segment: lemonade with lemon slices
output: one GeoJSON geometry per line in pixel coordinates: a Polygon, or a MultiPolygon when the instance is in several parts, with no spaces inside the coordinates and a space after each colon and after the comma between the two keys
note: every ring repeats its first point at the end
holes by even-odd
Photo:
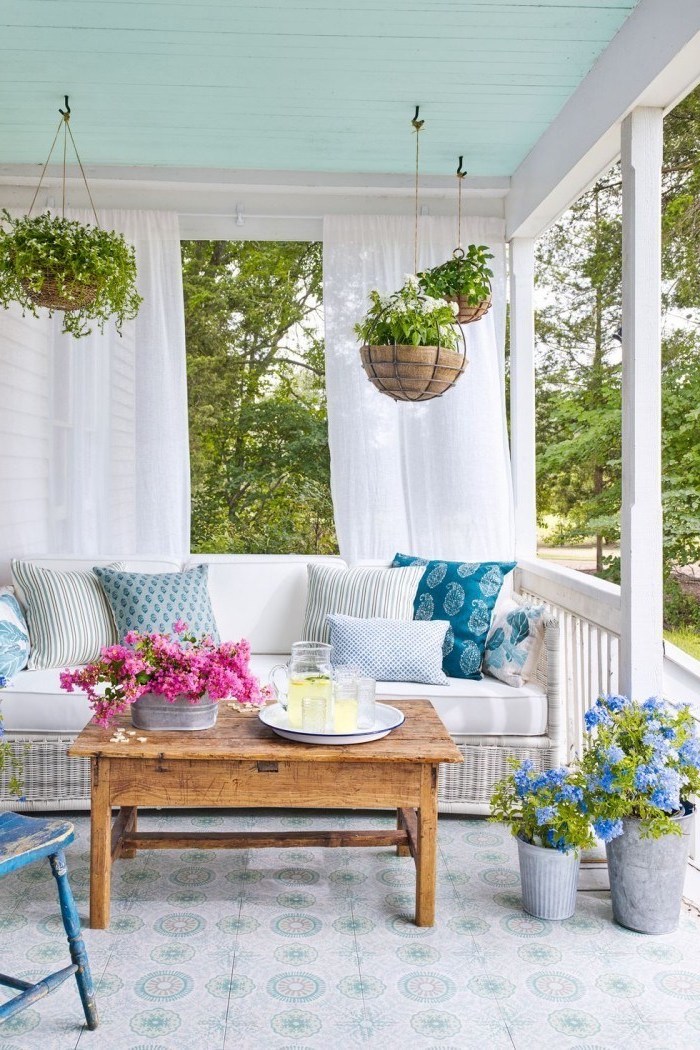
{"type": "Polygon", "coordinates": [[[302,729],[302,700],[307,697],[323,702],[326,713],[324,723],[329,720],[332,695],[332,681],[330,676],[315,674],[306,676],[300,675],[289,676],[287,692],[287,715],[290,728],[302,729]]]}

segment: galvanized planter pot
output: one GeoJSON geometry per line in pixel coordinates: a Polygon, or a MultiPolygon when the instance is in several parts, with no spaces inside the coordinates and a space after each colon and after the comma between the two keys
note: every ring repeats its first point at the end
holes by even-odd
{"type": "Polygon", "coordinates": [[[637,932],[657,935],[672,932],[678,926],[687,863],[694,807],[686,803],[686,811],[676,818],[683,835],[665,835],[658,839],[640,838],[639,821],[635,819],[623,819],[624,833],[606,844],[614,920],[619,924],[637,932]]]}
{"type": "Polygon", "coordinates": [[[191,731],[209,729],[216,723],[219,704],[205,696],[197,703],[192,703],[184,696],[178,697],[172,702],[167,700],[160,694],[146,693],[130,706],[132,723],[136,728],[149,731],[191,731]]]}
{"type": "Polygon", "coordinates": [[[551,920],[561,920],[571,917],[575,911],[580,859],[580,851],[570,851],[566,853],[528,843],[517,837],[520,869],[523,907],[527,913],[539,918],[551,920]]]}

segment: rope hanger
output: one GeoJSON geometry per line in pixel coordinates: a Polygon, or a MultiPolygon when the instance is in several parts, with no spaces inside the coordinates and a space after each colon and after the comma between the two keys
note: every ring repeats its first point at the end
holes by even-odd
{"type": "Polygon", "coordinates": [[[65,218],[66,191],[66,171],[67,139],[70,138],[90,202],[97,227],[101,227],[99,221],[84,169],[70,125],[70,118],[71,112],[68,95],[64,95],[64,101],[65,109],[58,108],[61,117],[35,192],[28,213],[30,217],[36,201],[61,130],[63,127],[63,159],[62,182],[62,217],[65,218]]]}
{"type": "Polygon", "coordinates": [[[462,245],[462,236],[461,232],[462,224],[462,183],[467,174],[467,170],[463,170],[463,155],[460,155],[456,175],[458,182],[458,236],[457,247],[453,252],[453,257],[458,259],[464,258],[465,254],[462,245]]]}
{"type": "Polygon", "coordinates": [[[419,219],[419,142],[420,132],[425,124],[425,120],[420,120],[419,117],[420,106],[416,104],[414,117],[411,122],[416,135],[415,166],[415,210],[414,233],[414,273],[417,274],[418,270],[419,219]]]}

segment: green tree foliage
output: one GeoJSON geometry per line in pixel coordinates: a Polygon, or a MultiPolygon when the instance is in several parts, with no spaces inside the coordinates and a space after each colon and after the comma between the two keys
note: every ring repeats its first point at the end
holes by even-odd
{"type": "MultiPolygon", "coordinates": [[[[604,566],[603,543],[618,539],[621,486],[621,379],[619,334],[621,319],[621,188],[619,167],[614,167],[547,233],[538,246],[537,277],[541,304],[536,323],[539,347],[537,439],[538,443],[538,501],[540,514],[556,514],[564,522],[559,537],[563,542],[597,536],[597,570],[617,578],[619,561],[604,566]]],[[[663,187],[663,458],[664,536],[669,620],[677,622],[695,614],[697,603],[683,601],[673,581],[673,569],[700,559],[700,152],[700,88],[668,115],[665,125],[663,187]]]]}
{"type": "Polygon", "coordinates": [[[335,552],[336,547],[331,500],[324,375],[324,349],[321,335],[322,255],[319,243],[219,242],[184,242],[182,251],[185,304],[193,510],[192,551],[300,553],[335,552]]]}

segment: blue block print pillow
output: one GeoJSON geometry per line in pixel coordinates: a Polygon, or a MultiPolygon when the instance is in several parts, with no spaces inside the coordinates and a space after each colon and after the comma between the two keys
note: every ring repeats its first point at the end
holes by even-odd
{"type": "Polygon", "coordinates": [[[396,553],[391,567],[424,564],[425,570],[417,589],[414,604],[414,619],[427,620],[449,620],[450,626],[447,631],[443,647],[443,669],[449,677],[480,680],[482,676],[480,670],[492,613],[506,574],[514,569],[516,562],[453,562],[422,559],[414,556],[396,553]]]}
{"type": "Polygon", "coordinates": [[[208,590],[208,565],[201,565],[183,572],[152,574],[130,572],[97,567],[93,570],[98,579],[112,610],[120,640],[130,631],[171,634],[173,622],[180,620],[188,624],[189,633],[199,636],[209,635],[218,643],[219,637],[208,590]]]}
{"type": "Polygon", "coordinates": [[[512,601],[505,604],[490,630],[486,643],[483,665],[484,672],[514,687],[519,687],[529,681],[536,669],[543,646],[546,615],[545,606],[512,601]]]}
{"type": "Polygon", "coordinates": [[[16,598],[11,593],[1,593],[0,598],[0,681],[1,685],[6,683],[27,665],[30,651],[30,641],[26,622],[20,606],[16,598]]]}

